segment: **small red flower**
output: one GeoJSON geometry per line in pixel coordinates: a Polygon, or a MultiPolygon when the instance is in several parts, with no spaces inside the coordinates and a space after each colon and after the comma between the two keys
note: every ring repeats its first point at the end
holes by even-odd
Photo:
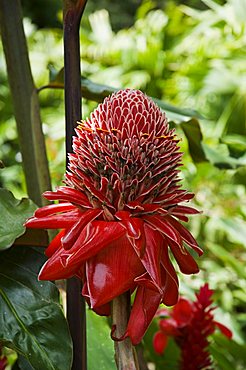
{"type": "Polygon", "coordinates": [[[5,370],[7,366],[7,359],[4,355],[4,357],[0,357],[0,370],[5,370]]]}
{"type": "Polygon", "coordinates": [[[183,273],[190,274],[199,272],[197,264],[187,250],[187,246],[201,255],[201,250],[190,233],[179,221],[188,221],[188,215],[199,213],[194,209],[181,204],[193,198],[193,194],[181,189],[178,176],[181,156],[174,130],[170,130],[165,116],[151,99],[139,91],[127,89],[120,91],[105,99],[86,121],[80,122],[76,130],[77,136],[73,138],[73,153],[69,155],[70,164],[65,178],[66,186],[58,187],[56,191],[46,191],[43,196],[51,201],[59,201],[59,204],[53,204],[37,210],[34,216],[26,222],[26,227],[62,229],[46,250],[46,254],[49,258],[39,274],[40,280],[51,280],[69,278],[75,275],[82,279],[83,285],[82,293],[93,310],[100,314],[110,315],[110,302],[119,295],[129,290],[136,293],[125,337],[129,335],[134,345],[140,341],[156,312],[160,303],[173,306],[178,300],[178,279],[169,257],[169,248],[183,273]]]}
{"type": "MultiPolygon", "coordinates": [[[[213,291],[209,289],[208,284],[205,284],[196,295],[196,301],[192,302],[184,298],[180,298],[178,302],[169,313],[170,317],[165,319],[160,320],[159,325],[160,329],[155,335],[153,339],[153,345],[157,354],[162,354],[167,346],[168,336],[173,336],[176,342],[181,349],[181,364],[180,368],[184,370],[200,370],[211,369],[212,361],[208,349],[209,341],[208,336],[214,333],[216,327],[226,336],[230,339],[232,338],[232,332],[224,325],[214,320],[213,310],[217,307],[211,307],[213,302],[211,298],[213,291]]],[[[164,315],[161,311],[156,315],[164,315]]]]}
{"type": "Polygon", "coordinates": [[[2,354],[2,348],[0,344],[0,370],[5,370],[7,366],[7,357],[2,354]]]}

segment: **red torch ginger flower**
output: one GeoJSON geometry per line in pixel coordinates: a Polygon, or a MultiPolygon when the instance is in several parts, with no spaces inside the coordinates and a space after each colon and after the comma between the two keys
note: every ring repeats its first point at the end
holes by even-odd
{"type": "Polygon", "coordinates": [[[199,255],[202,253],[192,235],[179,221],[188,221],[188,215],[198,213],[195,209],[179,204],[193,199],[193,194],[181,189],[178,176],[181,156],[174,130],[170,130],[165,116],[152,100],[139,91],[127,89],[119,91],[106,99],[94,111],[88,119],[79,123],[76,132],[77,136],[73,138],[73,153],[69,155],[70,165],[65,177],[66,186],[58,187],[56,191],[46,191],[43,196],[51,201],[58,200],[60,204],[53,204],[37,210],[34,216],[25,223],[28,228],[54,228],[62,229],[46,250],[46,254],[49,258],[38,275],[40,280],[51,280],[69,278],[75,275],[82,279],[83,285],[82,293],[93,310],[102,315],[110,315],[110,302],[116,297],[129,290],[133,292],[136,288],[136,294],[127,329],[124,337],[129,336],[134,344],[139,343],[162,301],[167,305],[174,305],[178,298],[178,279],[169,257],[169,247],[183,273],[188,274],[198,273],[198,265],[187,250],[187,246],[195,250],[199,255]]]}
{"type": "Polygon", "coordinates": [[[208,336],[214,333],[216,327],[226,336],[231,340],[232,333],[226,326],[214,320],[213,310],[217,307],[211,307],[212,303],[211,296],[213,295],[213,291],[209,289],[208,284],[205,284],[196,295],[196,301],[192,302],[184,298],[180,298],[178,302],[173,308],[171,312],[161,310],[156,314],[161,316],[164,314],[170,317],[159,321],[160,330],[155,335],[153,339],[153,344],[155,351],[159,354],[163,354],[168,342],[168,336],[173,336],[176,342],[181,349],[181,354],[180,369],[187,370],[207,370],[212,369],[212,360],[209,353],[208,348],[209,343],[208,336]]]}

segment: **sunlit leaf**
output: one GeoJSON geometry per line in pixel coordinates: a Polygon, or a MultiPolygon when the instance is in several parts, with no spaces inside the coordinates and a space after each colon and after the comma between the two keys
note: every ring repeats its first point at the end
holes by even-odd
{"type": "Polygon", "coordinates": [[[224,231],[232,242],[240,243],[241,245],[246,247],[246,242],[245,244],[246,238],[246,222],[238,217],[230,218],[221,217],[219,223],[220,227],[223,228],[224,231]]]}
{"type": "Polygon", "coordinates": [[[92,310],[87,310],[87,336],[88,366],[88,370],[93,370],[97,369],[104,370],[116,370],[116,367],[114,359],[114,344],[110,336],[110,328],[105,317],[97,316],[92,310]]]}
{"type": "Polygon", "coordinates": [[[244,263],[234,257],[232,253],[227,251],[226,249],[221,246],[217,244],[209,243],[207,243],[207,247],[211,250],[214,255],[225,263],[225,265],[231,266],[232,269],[237,273],[239,277],[246,279],[246,273],[244,263]]]}
{"type": "Polygon", "coordinates": [[[213,344],[209,348],[209,349],[215,360],[217,364],[219,369],[227,370],[238,369],[243,369],[245,365],[246,361],[246,345],[237,343],[233,340],[229,340],[219,333],[213,334],[213,344]]]}
{"type": "Polygon", "coordinates": [[[244,154],[246,151],[246,137],[241,135],[231,134],[233,135],[227,135],[222,137],[221,141],[228,146],[231,154],[236,156],[237,157],[244,154]]]}
{"type": "Polygon", "coordinates": [[[0,245],[0,251],[9,248],[13,243],[15,239],[25,233],[25,228],[23,224],[27,218],[31,216],[36,208],[36,206],[30,199],[24,198],[21,200],[16,199],[11,192],[5,189],[0,189],[0,245]]]}
{"type": "Polygon", "coordinates": [[[245,166],[246,162],[246,158],[244,156],[239,158],[235,158],[230,156],[228,148],[225,144],[221,144],[215,147],[202,143],[202,146],[205,153],[206,158],[213,164],[217,167],[223,169],[233,169],[237,168],[241,166],[245,166]]]}

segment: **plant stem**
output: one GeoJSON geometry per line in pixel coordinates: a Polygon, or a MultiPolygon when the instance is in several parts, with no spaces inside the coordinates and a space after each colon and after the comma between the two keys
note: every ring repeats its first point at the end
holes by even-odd
{"type": "MultiPolygon", "coordinates": [[[[116,325],[116,329],[114,335],[115,337],[120,338],[126,331],[128,321],[130,313],[130,292],[127,292],[114,299],[112,303],[112,325],[116,325]]],[[[136,351],[132,344],[130,339],[126,338],[125,340],[121,341],[115,341],[115,359],[118,370],[139,370],[139,368],[136,351]]]]}
{"type": "Polygon", "coordinates": [[[27,45],[22,22],[22,12],[20,0],[0,0],[0,22],[3,47],[5,55],[14,111],[17,127],[19,143],[22,156],[23,165],[28,195],[38,206],[47,203],[41,196],[44,191],[50,189],[51,185],[46,152],[44,136],[42,130],[42,125],[38,97],[36,88],[34,84],[29,61],[27,45]]]}
{"type": "MultiPolygon", "coordinates": [[[[72,136],[75,134],[74,129],[82,116],[81,99],[81,84],[79,31],[80,23],[83,11],[86,4],[86,0],[64,0],[63,5],[64,31],[64,61],[65,83],[65,106],[66,128],[66,154],[72,152],[72,136]]],[[[86,343],[86,327],[85,302],[81,295],[82,286],[81,281],[75,278],[72,278],[67,280],[67,318],[73,342],[73,359],[72,370],[86,370],[87,366],[86,343]]],[[[67,158],[67,167],[68,165],[68,156],[67,158]]]]}
{"type": "Polygon", "coordinates": [[[64,67],[65,99],[66,134],[66,152],[68,153],[72,152],[72,136],[75,134],[74,129],[77,125],[77,121],[81,119],[82,114],[81,101],[81,79],[80,56],[79,28],[81,19],[87,0],[64,0],[63,19],[64,17],[64,67]]]}

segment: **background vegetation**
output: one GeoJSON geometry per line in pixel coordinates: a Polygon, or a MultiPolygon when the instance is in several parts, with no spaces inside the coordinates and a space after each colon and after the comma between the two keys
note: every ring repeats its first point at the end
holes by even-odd
{"type": "MultiPolygon", "coordinates": [[[[184,152],[182,174],[184,186],[196,194],[194,204],[204,213],[193,218],[190,225],[193,233],[204,250],[204,255],[199,262],[201,269],[199,276],[185,277],[180,275],[181,293],[190,298],[194,298],[194,292],[206,281],[215,292],[218,319],[232,329],[234,336],[233,341],[228,342],[218,334],[214,335],[211,349],[219,369],[244,369],[246,362],[245,350],[246,318],[245,308],[246,274],[245,268],[246,244],[246,198],[245,193],[246,171],[246,66],[245,62],[246,44],[246,2],[242,0],[215,1],[211,0],[163,1],[140,0],[119,2],[90,0],[82,22],[81,35],[82,67],[83,76],[96,83],[118,88],[128,87],[141,89],[149,95],[179,107],[196,110],[202,117],[193,121],[193,126],[200,127],[202,135],[193,134],[191,128],[188,134],[180,122],[189,122],[190,118],[173,114],[168,115],[172,123],[176,127],[181,140],[181,148],[184,152]]],[[[25,30],[28,42],[32,70],[35,82],[39,88],[59,79],[57,72],[63,67],[63,54],[60,1],[46,2],[46,6],[24,0],[25,30]]],[[[0,170],[0,186],[12,191],[17,198],[26,196],[25,183],[21,165],[21,159],[2,49],[0,50],[0,158],[6,167],[0,170]]],[[[45,132],[53,187],[61,183],[65,166],[63,90],[46,88],[39,92],[43,125],[45,132]]],[[[145,354],[149,361],[155,361],[159,370],[165,365],[176,369],[172,357],[175,352],[174,344],[170,344],[169,355],[162,358],[155,356],[151,347],[152,335],[157,326],[154,322],[145,339],[145,354]]],[[[83,99],[83,118],[87,117],[97,103],[83,99]]],[[[90,313],[89,319],[94,331],[99,324],[90,313]]]]}

